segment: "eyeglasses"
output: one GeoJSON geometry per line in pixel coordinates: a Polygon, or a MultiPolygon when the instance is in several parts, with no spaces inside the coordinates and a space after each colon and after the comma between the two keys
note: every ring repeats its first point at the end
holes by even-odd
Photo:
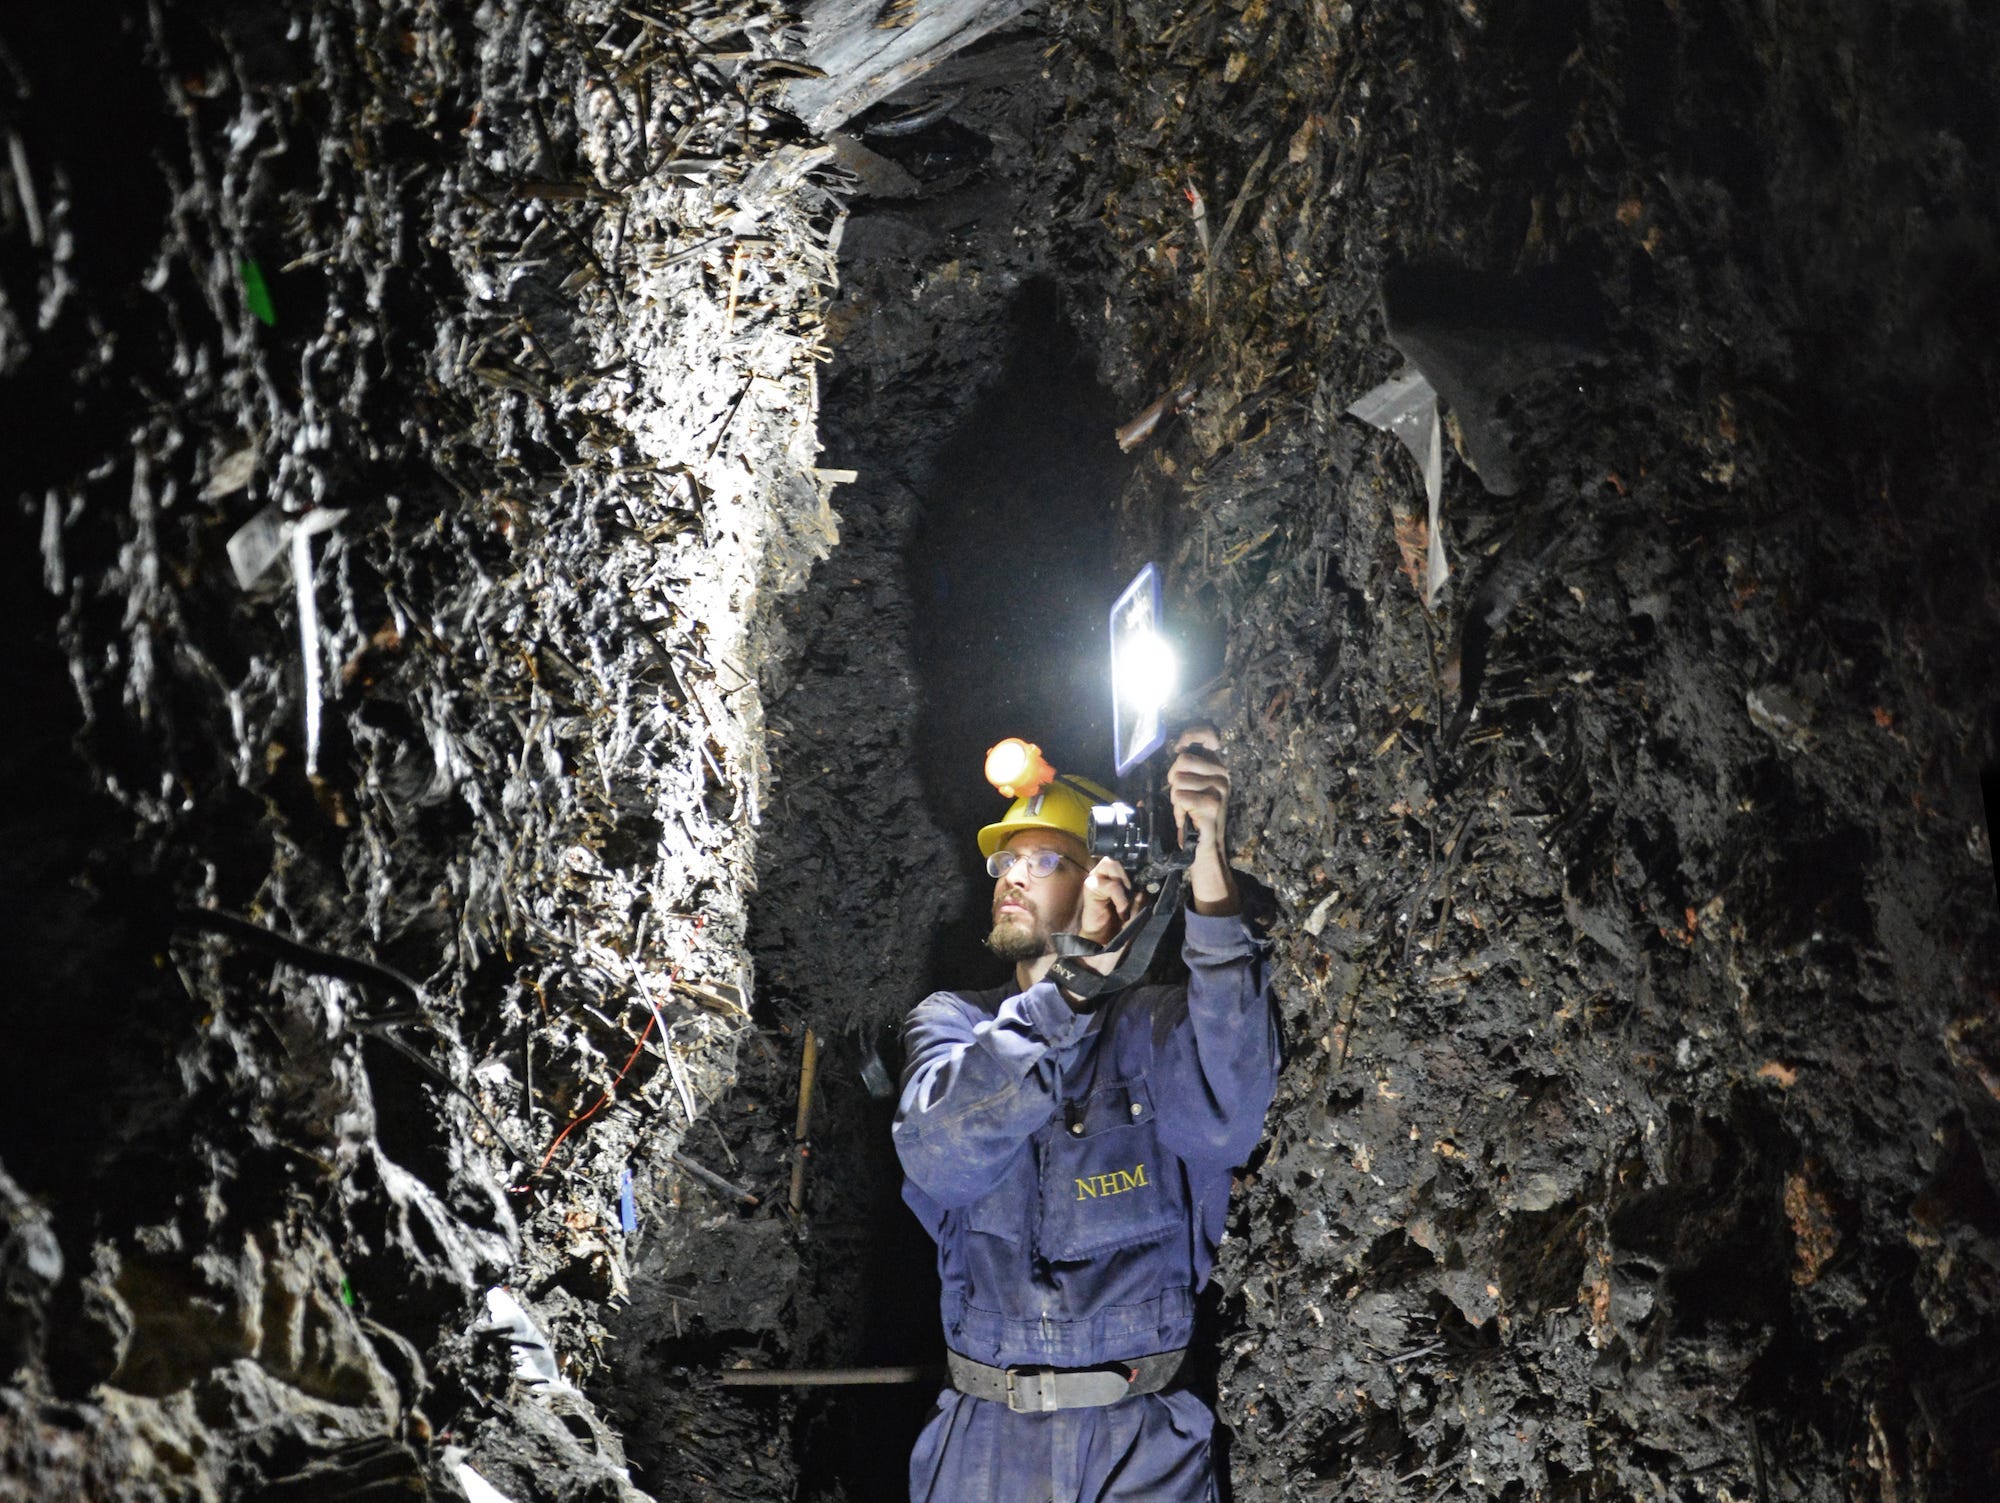
{"type": "Polygon", "coordinates": [[[1025,862],[1027,871],[1038,880],[1052,876],[1062,863],[1074,860],[1058,850],[1044,848],[1027,852],[1018,852],[1002,849],[988,857],[985,864],[987,873],[994,878],[1005,877],[1018,862],[1025,862]]]}

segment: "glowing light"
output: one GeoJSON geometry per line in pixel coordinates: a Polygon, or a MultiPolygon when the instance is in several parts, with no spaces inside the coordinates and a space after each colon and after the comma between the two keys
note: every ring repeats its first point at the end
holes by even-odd
{"type": "Polygon", "coordinates": [[[1039,747],[1020,738],[1007,738],[990,748],[985,759],[985,775],[990,784],[1004,796],[1011,799],[1032,796],[1053,781],[1057,774],[1044,758],[1039,747]]]}
{"type": "Polygon", "coordinates": [[[1173,652],[1160,630],[1162,620],[1160,572],[1151,562],[1142,568],[1113,604],[1109,617],[1115,770],[1121,778],[1164,743],[1166,711],[1175,694],[1179,669],[1173,652]]]}
{"type": "Polygon", "coordinates": [[[1156,631],[1147,630],[1131,635],[1124,644],[1124,654],[1120,664],[1120,683],[1126,706],[1135,716],[1145,718],[1159,715],[1172,699],[1178,686],[1178,662],[1174,650],[1156,631]]]}

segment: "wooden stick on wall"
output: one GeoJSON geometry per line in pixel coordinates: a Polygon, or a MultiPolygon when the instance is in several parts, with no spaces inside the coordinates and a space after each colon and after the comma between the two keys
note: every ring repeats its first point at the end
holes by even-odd
{"type": "Polygon", "coordinates": [[[818,1046],[816,1035],[809,1027],[805,1033],[795,1133],[795,1149],[790,1182],[789,1205],[793,1215],[801,1214],[803,1207],[804,1176],[807,1158],[811,1107],[816,1077],[818,1046]]]}

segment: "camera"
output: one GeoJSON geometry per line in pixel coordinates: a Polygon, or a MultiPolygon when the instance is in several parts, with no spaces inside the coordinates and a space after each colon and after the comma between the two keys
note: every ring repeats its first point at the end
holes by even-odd
{"type": "Polygon", "coordinates": [[[1150,819],[1143,816],[1134,806],[1121,802],[1091,806],[1088,848],[1093,860],[1109,857],[1134,874],[1149,865],[1156,850],[1150,819]]]}
{"type": "Polygon", "coordinates": [[[1120,863],[1137,886],[1155,888],[1165,872],[1189,868],[1196,851],[1196,833],[1190,826],[1185,847],[1181,844],[1170,800],[1159,783],[1135,805],[1121,801],[1090,806],[1088,848],[1093,860],[1108,856],[1120,863]]]}

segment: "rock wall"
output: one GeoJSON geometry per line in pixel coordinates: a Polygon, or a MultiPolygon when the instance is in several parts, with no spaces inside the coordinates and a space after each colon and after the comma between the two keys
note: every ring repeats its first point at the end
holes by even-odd
{"type": "MultiPolygon", "coordinates": [[[[781,1188],[787,1165],[732,1164],[695,1131],[734,1079],[756,992],[741,940],[767,775],[755,671],[773,605],[835,541],[827,479],[814,469],[817,337],[837,207],[775,96],[802,70],[793,20],[776,6],[341,5],[74,7],[8,18],[0,365],[9,421],[10,580],[26,626],[9,701],[34,709],[9,747],[8,899],[27,922],[8,1048],[5,1495],[29,1497],[350,1497],[371,1486],[450,1496],[476,1473],[511,1499],[635,1496],[621,1443],[586,1398],[643,1241],[656,1265],[781,1188]]],[[[787,1464],[731,1452],[716,1463],[782,1491],[787,1464]]],[[[712,1307],[710,1359],[743,1334],[712,1307]]]]}
{"type": "Polygon", "coordinates": [[[1127,534],[1168,563],[1181,612],[1227,625],[1241,858],[1286,899],[1280,989],[1291,1053],[1267,1145],[1248,1177],[1224,1271],[1222,1390],[1238,1497],[1981,1498],[1994,1488],[1994,1002],[2000,942],[1978,772],[1995,761],[1992,440],[1972,415],[1995,390],[1985,297],[1993,229],[1990,19],[1964,7],[1133,5],[1060,11],[1072,114],[1049,154],[1080,246],[1108,234],[1106,351],[1133,410],[1160,391],[1197,387],[1126,493],[1127,534]],[[1442,506],[1451,583],[1425,608],[1423,485],[1408,453],[1343,410],[1402,363],[1386,337],[1397,324],[1460,382],[1442,506]]]}

